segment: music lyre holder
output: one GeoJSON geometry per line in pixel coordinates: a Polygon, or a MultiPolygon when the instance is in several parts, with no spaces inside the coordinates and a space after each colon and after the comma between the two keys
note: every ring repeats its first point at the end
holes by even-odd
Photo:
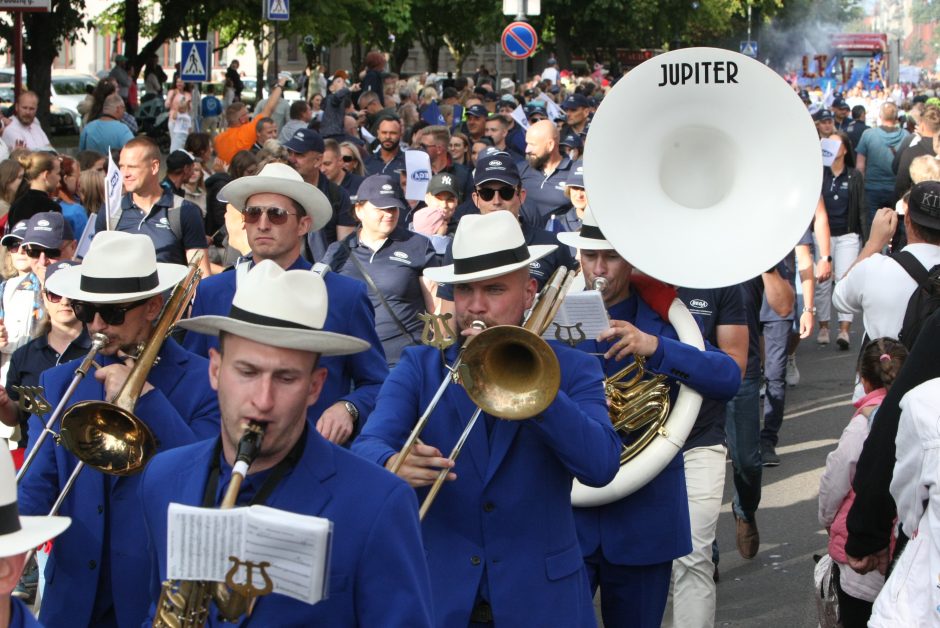
{"type": "Polygon", "coordinates": [[[225,584],[234,592],[244,597],[247,601],[247,617],[251,614],[255,602],[258,597],[270,594],[273,590],[273,582],[266,569],[271,565],[266,561],[256,563],[252,561],[243,561],[235,556],[229,556],[229,559],[233,564],[226,574],[225,584]],[[246,573],[245,581],[241,583],[235,582],[235,577],[243,565],[246,573]],[[259,573],[263,582],[263,587],[255,586],[253,575],[256,569],[259,573]]]}
{"type": "Polygon", "coordinates": [[[40,386],[23,386],[17,385],[12,387],[12,390],[18,393],[19,397],[17,403],[19,409],[27,415],[34,414],[37,416],[43,416],[52,410],[52,405],[43,397],[44,389],[40,386]]]}
{"type": "Polygon", "coordinates": [[[564,343],[573,348],[587,339],[586,335],[582,329],[582,322],[578,322],[573,325],[563,325],[553,322],[551,324],[556,328],[554,336],[557,341],[564,343]],[[565,338],[562,337],[562,330],[566,330],[565,338]]]}

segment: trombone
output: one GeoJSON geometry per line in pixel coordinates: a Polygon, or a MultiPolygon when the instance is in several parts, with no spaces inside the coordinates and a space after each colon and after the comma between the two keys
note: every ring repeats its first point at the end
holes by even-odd
{"type": "MultiPolygon", "coordinates": [[[[559,267],[539,294],[522,327],[503,325],[487,328],[466,341],[459,355],[410,434],[391,469],[395,474],[412,450],[449,383],[460,383],[477,407],[447,458],[455,462],[481,413],[485,413],[507,420],[521,420],[530,418],[544,411],[554,400],[560,386],[560,367],[554,352],[541,336],[554,317],[577,272],[559,267]]],[[[419,517],[423,520],[447,477],[449,469],[445,467],[439,473],[420,508],[419,517]]]]}
{"type": "MultiPolygon", "coordinates": [[[[190,302],[201,276],[199,266],[203,253],[198,253],[191,261],[187,275],[174,289],[119,393],[112,402],[98,401],[81,401],[69,407],[62,416],[60,432],[55,439],[79,460],[48,515],[53,516],[57,514],[85,465],[110,475],[127,476],[140,472],[156,451],[156,441],[149,427],[132,412],[162,346],[177,321],[181,318],[190,302]]],[[[71,394],[78,382],[74,379],[67,393],[71,394]]],[[[92,363],[90,354],[85,359],[88,363],[86,370],[92,363]]],[[[34,454],[41,443],[37,442],[33,449],[34,454]]]]}

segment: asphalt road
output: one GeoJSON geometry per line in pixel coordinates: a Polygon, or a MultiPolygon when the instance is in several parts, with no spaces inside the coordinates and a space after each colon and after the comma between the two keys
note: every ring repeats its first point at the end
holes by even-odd
{"type": "Polygon", "coordinates": [[[718,541],[721,551],[716,626],[811,628],[817,626],[815,603],[813,599],[813,554],[826,551],[827,538],[817,521],[818,482],[825,465],[826,456],[835,446],[852,413],[851,394],[860,333],[855,331],[850,351],[839,351],[832,345],[821,347],[815,343],[815,335],[798,347],[797,362],[801,377],[798,385],[787,389],[785,417],[777,450],[782,462],[778,467],[764,468],[761,503],[757,515],[761,541],[759,554],[752,560],[745,560],[736,552],[735,527],[730,506],[733,493],[730,461],[727,465],[724,499],[718,526],[718,541]]]}

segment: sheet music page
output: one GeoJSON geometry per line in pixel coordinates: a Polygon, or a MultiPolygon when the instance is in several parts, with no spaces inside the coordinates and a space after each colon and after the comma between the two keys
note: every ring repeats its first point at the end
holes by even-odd
{"type": "Polygon", "coordinates": [[[271,563],[267,570],[274,583],[275,592],[312,604],[328,596],[326,587],[332,536],[332,523],[327,519],[288,512],[264,506],[257,505],[249,507],[243,559],[258,562],[265,561],[271,563]]]}
{"type": "Polygon", "coordinates": [[[246,525],[244,509],[227,509],[203,508],[171,503],[168,510],[167,557],[167,578],[175,580],[203,580],[223,582],[230,565],[229,556],[242,554],[246,525]]]}
{"type": "Polygon", "coordinates": [[[554,319],[543,334],[543,338],[551,340],[568,341],[569,337],[573,339],[589,340],[596,339],[599,334],[610,327],[610,321],[604,304],[602,295],[597,290],[587,290],[580,292],[569,292],[566,296],[554,319]]]}

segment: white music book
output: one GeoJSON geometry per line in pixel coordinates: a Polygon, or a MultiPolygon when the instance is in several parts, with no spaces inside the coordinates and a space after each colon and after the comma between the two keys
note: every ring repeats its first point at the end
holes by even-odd
{"type": "Polygon", "coordinates": [[[574,341],[593,340],[597,338],[599,334],[610,327],[610,321],[604,303],[602,295],[596,290],[586,290],[579,292],[568,292],[551,323],[542,335],[544,339],[570,343],[574,341]]]}
{"type": "MultiPolygon", "coordinates": [[[[227,574],[233,565],[230,556],[257,564],[267,562],[266,572],[273,582],[273,592],[312,604],[328,597],[328,575],[332,537],[332,522],[327,519],[293,513],[259,505],[226,509],[203,508],[171,503],[168,510],[167,561],[167,577],[172,580],[189,580],[225,582],[227,574]]],[[[252,585],[261,588],[264,583],[259,568],[253,568],[252,585]]],[[[238,583],[246,582],[246,566],[240,565],[234,579],[238,583]]]]}

